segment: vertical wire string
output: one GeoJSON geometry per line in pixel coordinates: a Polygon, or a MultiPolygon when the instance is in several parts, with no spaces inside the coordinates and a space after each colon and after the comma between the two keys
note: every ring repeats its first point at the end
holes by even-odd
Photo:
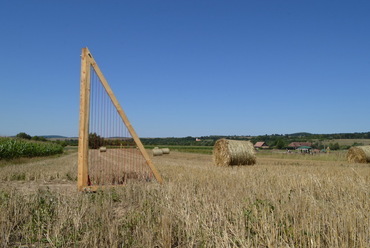
{"type": "Polygon", "coordinates": [[[88,154],[89,152],[88,159],[89,157],[88,162],[92,165],[88,167],[88,178],[90,178],[90,182],[91,181],[93,177],[93,173],[91,171],[94,167],[93,162],[94,150],[93,152],[90,148],[90,142],[91,144],[90,137],[89,138],[91,131],[95,130],[94,129],[93,124],[93,120],[94,116],[93,115],[94,105],[94,101],[92,101],[94,90],[94,72],[91,66],[90,67],[90,93],[89,99],[90,97],[89,106],[89,119],[88,138],[88,154]]]}
{"type": "Polygon", "coordinates": [[[130,154],[130,165],[129,163],[130,168],[130,170],[129,168],[130,174],[133,170],[133,159],[131,147],[132,146],[131,139],[129,144],[130,148],[129,146],[130,154]]]}
{"type": "MultiPolygon", "coordinates": [[[[119,154],[120,149],[119,151],[120,145],[120,140],[119,125],[118,118],[119,116],[117,110],[116,112],[115,119],[116,127],[117,143],[116,141],[117,146],[116,151],[116,155],[117,159],[119,159],[119,161],[123,161],[119,158],[120,153],[119,154]]],[[[121,179],[121,170],[120,172],[121,166],[118,166],[118,184],[120,183],[121,179]]]]}
{"type": "MultiPolygon", "coordinates": [[[[103,131],[104,129],[104,134],[105,140],[107,139],[108,125],[107,120],[108,122],[108,110],[107,97],[105,89],[104,91],[104,122],[104,126],[103,131]]],[[[109,171],[107,161],[105,158],[104,161],[105,167],[104,165],[106,176],[106,181],[105,183],[106,185],[109,180],[109,171]]],[[[106,146],[106,141],[105,144],[106,146]]]]}
{"type": "MultiPolygon", "coordinates": [[[[91,127],[92,113],[91,115],[92,109],[92,104],[93,104],[91,100],[92,96],[92,90],[93,74],[91,70],[91,65],[90,68],[90,86],[89,99],[90,97],[89,106],[89,118],[88,135],[88,162],[90,165],[92,161],[91,157],[92,153],[91,153],[89,145],[90,141],[89,133],[91,132],[91,127]]],[[[89,166],[87,174],[88,178],[90,177],[91,179],[90,167],[91,166],[89,166]]]]}
{"type": "MultiPolygon", "coordinates": [[[[94,96],[95,90],[95,74],[93,68],[90,67],[91,76],[89,77],[91,78],[90,83],[90,122],[89,135],[95,131],[94,122],[94,118],[95,118],[94,114],[95,106],[94,96]]],[[[89,149],[92,154],[90,154],[89,158],[91,158],[91,163],[90,161],[91,166],[89,166],[90,174],[89,172],[90,181],[94,181],[95,179],[95,173],[93,173],[94,167],[95,154],[94,151],[89,149]]],[[[89,139],[89,147],[92,142],[96,143],[94,142],[97,142],[95,140],[91,141],[89,139]]]]}
{"type": "MultiPolygon", "coordinates": [[[[108,96],[106,91],[104,91],[105,95],[105,115],[106,113],[105,120],[105,129],[104,127],[105,133],[105,137],[106,143],[105,141],[105,146],[108,146],[109,138],[109,96],[108,96]]],[[[107,177],[106,184],[110,184],[111,180],[111,167],[109,161],[108,163],[109,156],[105,156],[105,162],[106,166],[105,167],[107,171],[107,177]]]]}
{"type": "MultiPolygon", "coordinates": [[[[109,96],[107,96],[107,103],[106,101],[107,107],[107,115],[106,124],[107,122],[106,132],[107,146],[109,146],[110,136],[110,127],[111,129],[110,122],[110,107],[109,96]]],[[[105,154],[107,155],[106,158],[108,173],[108,183],[111,184],[112,184],[113,180],[112,179],[112,167],[113,167],[112,163],[110,163],[108,162],[110,158],[109,154],[105,154]]]]}
{"type": "MultiPolygon", "coordinates": [[[[96,73],[94,73],[94,92],[93,99],[90,99],[95,102],[94,111],[94,122],[93,120],[94,126],[94,133],[97,135],[99,135],[98,128],[98,109],[99,103],[98,98],[99,90],[98,86],[97,77],[96,73]]],[[[95,148],[94,161],[94,165],[95,163],[94,170],[94,184],[99,184],[99,173],[98,169],[99,159],[99,154],[98,154],[96,149],[95,148]]],[[[94,147],[96,148],[98,145],[98,141],[96,138],[94,142],[94,147]]]]}
{"type": "MultiPolygon", "coordinates": [[[[109,127],[111,128],[108,128],[110,142],[110,146],[112,146],[113,135],[112,131],[114,127],[113,125],[112,118],[112,114],[113,106],[112,102],[110,98],[108,98],[109,100],[109,107],[110,105],[109,114],[109,127]]],[[[110,163],[112,164],[111,169],[112,184],[116,183],[115,182],[115,172],[114,174],[115,168],[115,160],[113,160],[113,157],[111,152],[107,155],[109,155],[109,159],[113,162],[110,163]]]]}
{"type": "MultiPolygon", "coordinates": [[[[103,127],[103,113],[104,99],[102,87],[100,80],[99,81],[99,96],[100,100],[99,111],[99,136],[100,134],[103,139],[103,131],[102,133],[103,127]]],[[[102,184],[105,180],[104,170],[104,166],[102,158],[100,157],[99,162],[100,178],[100,184],[102,184]]],[[[100,156],[100,154],[98,155],[100,156]]]]}
{"type": "MultiPolygon", "coordinates": [[[[96,74],[95,75],[95,95],[93,100],[96,101],[95,112],[94,110],[95,116],[94,124],[95,126],[95,133],[98,135],[100,135],[99,126],[99,115],[100,115],[99,111],[100,101],[99,97],[100,91],[98,78],[96,74]]],[[[99,184],[101,180],[101,177],[99,169],[99,155],[97,151],[95,154],[95,161],[96,165],[95,166],[96,169],[95,176],[96,174],[95,183],[99,184]]],[[[98,140],[95,141],[95,146],[97,146],[98,140]]]]}
{"type": "Polygon", "coordinates": [[[130,165],[130,161],[129,146],[128,148],[129,144],[129,140],[127,127],[125,125],[125,131],[126,143],[125,147],[126,145],[125,149],[126,147],[126,158],[125,158],[127,162],[125,168],[126,175],[130,168],[129,169],[130,165]]]}
{"type": "MultiPolygon", "coordinates": [[[[114,161],[119,161],[118,159],[118,155],[117,150],[118,152],[118,146],[117,148],[119,141],[118,139],[119,135],[117,133],[117,112],[112,112],[114,113],[113,119],[114,127],[114,129],[113,130],[115,139],[114,146],[115,146],[114,151],[114,161]]],[[[120,174],[119,171],[119,166],[117,166],[117,173],[116,178],[117,176],[116,184],[119,183],[120,174]]],[[[114,111],[114,109],[112,110],[114,111]]]]}
{"type": "MultiPolygon", "coordinates": [[[[121,126],[119,120],[120,119],[118,115],[117,120],[118,126],[119,146],[118,151],[119,157],[122,162],[124,160],[121,160],[122,148],[122,140],[123,136],[121,130],[121,126]]],[[[122,182],[122,167],[120,166],[119,170],[120,178],[120,182],[122,182]]]]}
{"type": "MultiPolygon", "coordinates": [[[[109,144],[111,147],[112,135],[112,124],[111,120],[112,114],[112,103],[110,97],[108,97],[108,104],[109,110],[108,115],[108,134],[109,144]]],[[[109,155],[109,161],[111,161],[110,172],[110,183],[113,184],[114,182],[114,161],[111,155],[111,153],[110,153],[106,155],[109,155]]]]}

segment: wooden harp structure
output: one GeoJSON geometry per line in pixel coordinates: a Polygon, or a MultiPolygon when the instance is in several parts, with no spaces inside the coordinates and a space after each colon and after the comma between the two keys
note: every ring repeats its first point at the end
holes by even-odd
{"type": "Polygon", "coordinates": [[[88,48],[83,48],[81,58],[80,101],[79,141],[78,150],[78,178],[77,182],[79,191],[95,191],[101,187],[124,185],[131,180],[151,181],[154,179],[161,183],[163,182],[161,176],[152,162],[148,154],[109,85],[88,48]]]}

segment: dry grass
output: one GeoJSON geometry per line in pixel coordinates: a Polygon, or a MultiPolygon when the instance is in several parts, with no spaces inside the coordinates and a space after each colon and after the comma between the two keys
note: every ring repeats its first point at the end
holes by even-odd
{"type": "Polygon", "coordinates": [[[50,182],[56,180],[77,180],[77,164],[76,153],[70,153],[66,155],[54,158],[46,158],[30,159],[28,163],[20,163],[10,164],[9,162],[1,167],[0,174],[0,183],[8,181],[35,181],[50,182]]]}
{"type": "Polygon", "coordinates": [[[250,167],[213,167],[212,156],[171,152],[171,155],[152,158],[166,181],[162,186],[155,183],[131,183],[124,187],[91,194],[77,192],[75,180],[76,154],[28,164],[4,166],[0,172],[0,246],[5,247],[195,247],[370,247],[370,166],[362,164],[348,164],[345,160],[329,161],[258,157],[256,166],[250,167]],[[26,175],[16,180],[10,179],[12,174],[22,174],[26,175]]]}

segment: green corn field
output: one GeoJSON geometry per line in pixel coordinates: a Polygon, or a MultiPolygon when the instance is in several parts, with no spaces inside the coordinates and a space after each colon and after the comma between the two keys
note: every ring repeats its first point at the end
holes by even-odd
{"type": "Polygon", "coordinates": [[[31,157],[46,156],[63,153],[63,147],[60,145],[48,142],[39,142],[20,139],[0,137],[0,159],[11,159],[23,157],[31,157]]]}

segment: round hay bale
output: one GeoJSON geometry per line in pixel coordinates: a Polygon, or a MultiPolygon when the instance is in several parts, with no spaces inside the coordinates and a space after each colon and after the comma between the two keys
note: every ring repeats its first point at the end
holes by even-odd
{"type": "Polygon", "coordinates": [[[164,155],[165,154],[169,154],[170,153],[170,149],[168,148],[163,148],[161,149],[164,155]]]}
{"type": "Polygon", "coordinates": [[[213,155],[215,164],[219,166],[242,165],[252,165],[256,163],[256,159],[255,150],[253,144],[249,141],[239,141],[233,140],[221,139],[216,141],[213,151],[213,155]]]}
{"type": "Polygon", "coordinates": [[[353,163],[370,163],[370,146],[356,146],[358,147],[353,147],[348,150],[346,157],[348,162],[353,163]]]}
{"type": "Polygon", "coordinates": [[[106,152],[107,150],[107,148],[105,147],[101,147],[99,148],[100,152],[106,152]]]}
{"type": "Polygon", "coordinates": [[[153,156],[159,156],[163,155],[163,151],[160,149],[154,149],[152,150],[153,156]]]}

